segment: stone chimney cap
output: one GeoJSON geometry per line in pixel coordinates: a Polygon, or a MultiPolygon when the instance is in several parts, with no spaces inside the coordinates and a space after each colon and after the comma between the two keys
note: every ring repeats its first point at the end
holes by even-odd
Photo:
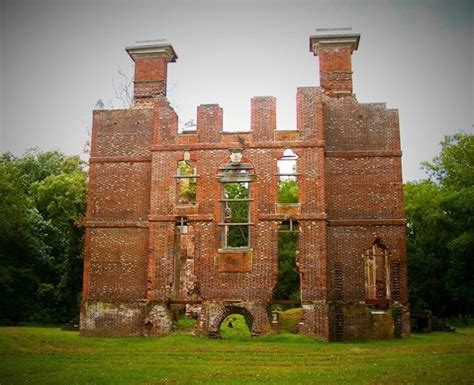
{"type": "Polygon", "coordinates": [[[332,34],[316,35],[310,36],[310,52],[313,52],[316,57],[318,54],[318,50],[320,47],[335,46],[351,46],[351,52],[358,49],[359,42],[360,38],[360,34],[352,34],[332,34]]]}
{"type": "Polygon", "coordinates": [[[139,44],[141,45],[130,46],[125,48],[125,49],[132,59],[135,61],[135,58],[144,57],[151,57],[155,56],[164,57],[169,62],[175,62],[178,57],[177,56],[171,44],[139,44]]]}

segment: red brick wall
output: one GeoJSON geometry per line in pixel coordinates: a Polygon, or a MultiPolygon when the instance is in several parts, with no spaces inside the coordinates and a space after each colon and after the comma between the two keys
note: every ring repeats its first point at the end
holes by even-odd
{"type": "Polygon", "coordinates": [[[148,229],[112,228],[90,228],[89,232],[90,240],[90,282],[88,299],[108,301],[127,301],[143,299],[146,294],[146,289],[148,242],[148,229]]]}
{"type": "Polygon", "coordinates": [[[348,72],[352,71],[351,56],[352,54],[350,46],[343,47],[343,46],[336,47],[332,46],[330,47],[320,47],[318,51],[319,61],[320,73],[331,72],[337,72],[344,71],[348,72]]]}
{"type": "Polygon", "coordinates": [[[131,156],[150,156],[150,151],[151,131],[152,111],[148,109],[128,109],[126,110],[95,110],[93,116],[93,123],[91,149],[91,157],[108,157],[131,156]]]}
{"type": "Polygon", "coordinates": [[[135,99],[153,98],[159,95],[166,95],[167,79],[167,60],[163,57],[139,57],[135,59],[134,95],[135,99]]]}
{"type": "Polygon", "coordinates": [[[403,219],[402,185],[399,164],[399,158],[395,157],[331,157],[326,159],[326,188],[328,219],[403,219]]]}
{"type": "Polygon", "coordinates": [[[297,105],[297,127],[302,140],[316,138],[323,141],[322,100],[322,89],[315,87],[299,87],[297,91],[296,101],[297,105]]]}
{"type": "Polygon", "coordinates": [[[152,134],[152,111],[144,109],[129,109],[127,110],[102,110],[94,112],[90,162],[86,241],[85,250],[83,304],[81,315],[81,332],[86,335],[141,335],[144,324],[143,306],[136,302],[146,297],[148,258],[148,219],[150,199],[150,145],[152,134]]]}
{"type": "MultiPolygon", "coordinates": [[[[366,250],[370,249],[376,237],[379,237],[381,241],[389,250],[389,262],[398,261],[406,262],[406,256],[404,248],[404,228],[400,226],[358,226],[330,225],[328,228],[328,249],[330,254],[329,267],[330,282],[329,297],[334,300],[336,291],[335,272],[335,268],[338,262],[342,271],[342,301],[351,302],[356,302],[365,301],[364,257],[363,256],[366,250]]],[[[406,284],[402,291],[406,292],[406,284]]],[[[406,302],[406,295],[404,299],[406,302]]]]}
{"type": "Polygon", "coordinates": [[[276,97],[255,97],[251,99],[251,130],[254,132],[258,132],[259,140],[264,141],[272,140],[274,135],[274,131],[276,128],[276,97]]]}
{"type": "Polygon", "coordinates": [[[135,59],[135,81],[150,81],[165,80],[167,77],[167,60],[163,57],[142,57],[135,59]]]}
{"type": "Polygon", "coordinates": [[[365,338],[385,338],[393,335],[394,323],[390,311],[379,307],[379,313],[372,313],[363,305],[366,296],[365,289],[364,253],[376,242],[380,242],[387,248],[389,256],[390,288],[392,299],[407,305],[408,297],[404,217],[398,115],[397,110],[387,110],[384,104],[359,104],[353,96],[341,98],[325,98],[323,108],[326,157],[325,172],[326,199],[328,222],[327,241],[328,263],[328,297],[335,305],[330,308],[329,325],[330,329],[329,338],[333,340],[365,338]]]}
{"type": "Polygon", "coordinates": [[[301,277],[301,298],[304,310],[301,331],[325,339],[386,337],[394,324],[390,312],[374,316],[365,305],[364,255],[374,242],[381,242],[388,250],[393,300],[407,304],[406,262],[398,117],[397,110],[387,110],[384,104],[359,104],[352,94],[350,47],[320,47],[321,84],[326,88],[304,87],[297,90],[297,131],[276,131],[276,99],[272,97],[256,97],[251,100],[251,132],[233,133],[222,132],[223,110],[218,104],[200,105],[197,109],[197,131],[178,135],[178,117],[162,92],[155,92],[166,79],[166,60],[157,58],[137,58],[135,86],[140,98],[139,86],[148,100],[128,110],[94,112],[88,203],[84,282],[83,335],[167,334],[171,328],[166,304],[179,291],[182,299],[188,295],[175,282],[179,249],[176,224],[182,216],[193,228],[192,263],[197,284],[192,298],[202,300],[204,309],[200,321],[201,328],[218,328],[221,316],[232,310],[235,303],[258,320],[254,330],[267,330],[262,315],[270,302],[278,271],[278,225],[289,219],[297,220],[300,228],[298,266],[301,277]],[[250,183],[250,249],[243,251],[221,250],[222,187],[217,177],[220,165],[229,163],[229,148],[243,147],[244,162],[252,164],[256,179],[250,183]],[[297,154],[299,204],[290,207],[276,204],[278,177],[277,161],[289,147],[297,154]],[[181,205],[177,203],[176,175],[178,162],[188,157],[197,168],[196,204],[181,205]]]}
{"type": "Polygon", "coordinates": [[[150,161],[138,162],[129,162],[121,161],[119,162],[106,162],[96,163],[92,162],[90,166],[90,183],[94,193],[90,195],[88,209],[90,218],[96,221],[117,222],[146,221],[148,216],[150,191],[150,161]]]}
{"type": "Polygon", "coordinates": [[[359,104],[354,97],[345,97],[343,98],[326,98],[324,105],[324,116],[326,147],[326,151],[400,151],[400,146],[398,122],[398,110],[387,110],[385,104],[381,103],[365,104],[359,104]]]}
{"type": "Polygon", "coordinates": [[[341,92],[352,93],[352,81],[351,48],[348,46],[333,46],[329,47],[323,47],[319,48],[318,52],[320,67],[320,86],[330,93],[335,92],[341,92]]]}
{"type": "Polygon", "coordinates": [[[206,105],[200,105],[197,109],[197,128],[198,138],[200,142],[205,143],[216,143],[220,141],[221,133],[223,126],[223,109],[217,104],[208,104],[206,105]]]}

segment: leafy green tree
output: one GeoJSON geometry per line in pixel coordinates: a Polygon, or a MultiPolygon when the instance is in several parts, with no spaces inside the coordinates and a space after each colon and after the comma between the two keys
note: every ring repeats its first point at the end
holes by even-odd
{"type": "Polygon", "coordinates": [[[434,158],[431,162],[422,162],[424,169],[428,171],[431,180],[435,181],[445,188],[452,188],[457,190],[465,188],[471,189],[474,184],[474,135],[463,133],[457,133],[450,136],[446,136],[441,143],[442,148],[440,154],[434,158]]]}
{"type": "Polygon", "coordinates": [[[296,228],[291,232],[288,223],[283,223],[280,227],[280,231],[278,235],[278,256],[279,264],[277,282],[273,290],[273,299],[300,299],[300,277],[296,267],[296,260],[298,245],[299,234],[296,228]]]}
{"type": "Polygon", "coordinates": [[[287,179],[280,182],[278,188],[277,194],[277,198],[279,203],[298,203],[298,188],[297,181],[293,179],[287,179]]]}
{"type": "Polygon", "coordinates": [[[458,133],[443,139],[441,153],[430,162],[424,162],[423,166],[429,173],[429,179],[419,182],[410,182],[405,185],[404,193],[407,228],[410,300],[413,307],[430,307],[438,316],[446,316],[471,313],[474,306],[474,275],[472,260],[474,253],[474,135],[458,133]]]}
{"type": "MultiPolygon", "coordinates": [[[[196,203],[196,178],[179,178],[178,191],[178,202],[186,204],[192,204],[196,203]]],[[[178,175],[180,176],[187,177],[195,175],[195,170],[188,162],[183,160],[178,163],[178,175]]]]}
{"type": "MultiPolygon", "coordinates": [[[[224,198],[234,200],[225,202],[225,222],[230,223],[249,223],[249,187],[248,182],[233,182],[224,184],[224,198]]],[[[231,247],[243,247],[248,246],[249,229],[247,225],[234,225],[227,228],[227,245],[231,247]]]]}
{"type": "Polygon", "coordinates": [[[15,323],[27,320],[50,322],[65,321],[77,314],[82,272],[82,261],[81,256],[83,231],[81,221],[85,208],[86,184],[86,175],[83,164],[78,157],[68,157],[56,151],[42,152],[31,150],[19,159],[8,153],[0,155],[0,322],[15,323]]]}

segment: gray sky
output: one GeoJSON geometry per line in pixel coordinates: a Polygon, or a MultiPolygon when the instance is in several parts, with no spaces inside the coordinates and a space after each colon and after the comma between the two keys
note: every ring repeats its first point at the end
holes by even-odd
{"type": "Polygon", "coordinates": [[[444,135],[458,131],[473,132],[474,56],[474,1],[386,1],[380,0],[328,1],[144,1],[0,0],[0,150],[21,154],[28,148],[58,149],[68,154],[80,154],[88,137],[92,110],[99,97],[108,106],[120,107],[120,102],[114,98],[113,82],[119,83],[118,69],[133,74],[132,62],[123,48],[139,40],[165,38],[173,45],[179,57],[178,61],[169,65],[168,95],[183,122],[195,118],[197,104],[218,103],[224,108],[224,128],[230,130],[250,128],[250,97],[269,95],[277,97],[277,124],[279,129],[296,128],[296,87],[319,85],[317,58],[310,53],[308,40],[316,28],[349,26],[362,35],[359,50],[353,53],[354,91],[360,102],[386,102],[388,108],[399,108],[402,144],[404,180],[424,178],[419,165],[421,161],[430,159],[439,152],[439,143],[444,135]]]}

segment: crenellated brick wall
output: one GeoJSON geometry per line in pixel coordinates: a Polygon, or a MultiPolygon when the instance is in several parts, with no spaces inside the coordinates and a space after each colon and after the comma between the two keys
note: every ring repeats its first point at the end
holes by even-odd
{"type": "Polygon", "coordinates": [[[330,340],[406,336],[408,303],[398,113],[382,104],[360,104],[352,93],[352,73],[351,54],[358,47],[359,35],[311,36],[309,49],[320,58],[321,86],[297,88],[297,131],[278,131],[276,125],[276,98],[269,96],[251,98],[251,131],[235,133],[222,132],[224,110],[218,104],[200,105],[197,109],[197,131],[178,133],[178,117],[166,98],[167,64],[177,59],[171,45],[152,45],[126,48],[135,63],[135,105],[128,110],[102,110],[94,112],[91,150],[81,330],[82,335],[122,336],[127,335],[157,336],[169,334],[173,324],[170,303],[182,301],[200,304],[197,326],[198,333],[216,337],[224,317],[233,312],[244,314],[254,335],[269,333],[268,311],[278,274],[278,231],[280,223],[292,219],[299,227],[297,267],[300,274],[303,315],[299,332],[330,340]],[[223,247],[223,186],[219,176],[222,171],[236,166],[229,158],[230,149],[238,149],[244,155],[240,163],[250,169],[249,225],[250,241],[248,247],[236,248],[223,247]],[[298,204],[277,204],[278,174],[277,162],[289,148],[297,155],[298,204]],[[376,245],[388,258],[377,270],[377,285],[386,284],[389,297],[382,300],[366,299],[368,282],[367,259],[376,245]],[[178,162],[191,162],[195,168],[195,201],[184,203],[178,199],[178,162]]]}

